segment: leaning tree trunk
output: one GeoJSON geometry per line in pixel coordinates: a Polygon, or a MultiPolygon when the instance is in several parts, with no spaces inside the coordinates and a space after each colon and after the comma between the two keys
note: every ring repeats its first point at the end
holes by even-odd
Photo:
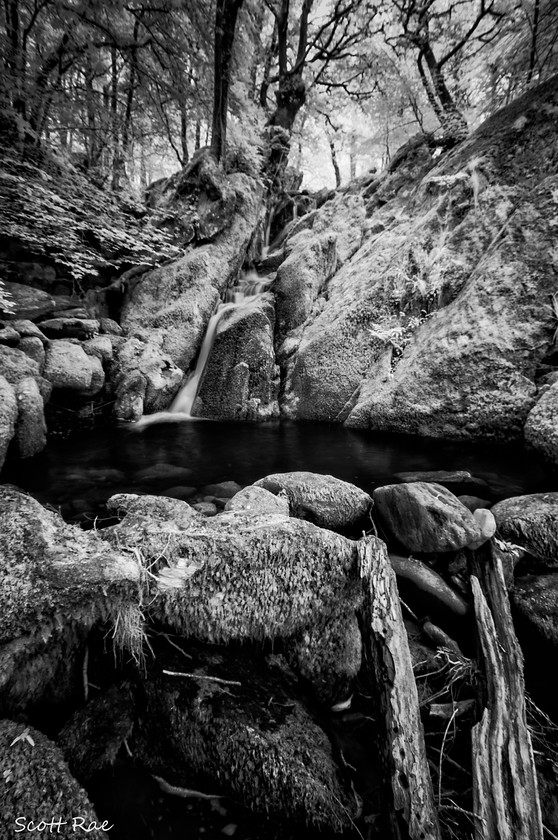
{"type": "Polygon", "coordinates": [[[367,664],[372,673],[375,692],[379,708],[380,748],[385,780],[388,840],[440,840],[441,836],[434,800],[426,753],[417,693],[407,635],[402,616],[395,575],[382,542],[371,536],[358,542],[359,567],[364,589],[363,634],[367,664]]]}
{"type": "Polygon", "coordinates": [[[514,630],[501,562],[486,545],[472,559],[471,580],[480,650],[480,663],[485,689],[484,707],[481,719],[472,731],[473,767],[473,808],[475,816],[475,840],[542,840],[543,831],[537,779],[530,733],[526,722],[523,659],[514,630]]]}

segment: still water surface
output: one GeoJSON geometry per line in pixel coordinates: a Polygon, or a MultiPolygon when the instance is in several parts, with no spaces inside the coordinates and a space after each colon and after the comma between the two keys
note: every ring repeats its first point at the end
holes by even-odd
{"type": "Polygon", "coordinates": [[[331,474],[353,483],[370,492],[377,486],[391,482],[395,473],[410,470],[468,470],[488,483],[487,491],[476,493],[493,499],[550,489],[558,489],[558,482],[535,454],[517,446],[452,442],[350,430],[338,425],[299,423],[238,424],[207,421],[156,423],[137,432],[130,426],[79,434],[67,440],[51,441],[46,450],[34,459],[9,466],[2,478],[28,490],[40,500],[57,506],[67,518],[80,518],[84,511],[97,512],[109,496],[117,492],[163,493],[170,489],[179,497],[181,487],[199,488],[211,483],[232,479],[244,486],[270,473],[303,470],[331,474]]]}

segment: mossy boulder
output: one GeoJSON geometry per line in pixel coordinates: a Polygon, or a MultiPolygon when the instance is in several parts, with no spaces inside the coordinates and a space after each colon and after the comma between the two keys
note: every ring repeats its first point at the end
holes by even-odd
{"type": "Polygon", "coordinates": [[[277,657],[255,657],[253,653],[214,648],[205,652],[190,645],[187,650],[192,658],[187,669],[191,677],[170,676],[159,669],[184,672],[184,658],[180,656],[158,658],[157,666],[150,669],[145,689],[145,703],[141,726],[129,743],[134,755],[154,773],[175,784],[187,786],[192,773],[203,775],[213,787],[212,793],[229,795],[257,813],[269,815],[277,819],[339,832],[348,829],[356,814],[356,802],[347,779],[335,763],[329,739],[304,707],[294,677],[277,657]]]}
{"type": "Polygon", "coordinates": [[[80,631],[87,631],[97,622],[117,617],[119,612],[138,602],[139,567],[132,554],[113,549],[95,532],[86,533],[74,526],[66,524],[58,514],[44,508],[36,500],[4,485],[0,490],[0,622],[0,687],[3,693],[1,702],[10,706],[35,701],[58,671],[61,657],[71,658],[73,649],[79,643],[80,631]]]}
{"type": "Polygon", "coordinates": [[[497,524],[498,535],[501,539],[521,548],[530,556],[532,565],[540,570],[558,570],[558,493],[549,492],[509,498],[497,503],[491,510],[497,524]]]}
{"type": "Polygon", "coordinates": [[[110,824],[96,814],[86,794],[72,776],[60,749],[45,736],[34,728],[8,720],[1,720],[0,725],[0,774],[2,781],[0,788],[0,825],[3,837],[12,837],[23,831],[30,836],[45,837],[52,835],[70,840],[86,829],[86,836],[95,840],[108,840],[110,824]]]}

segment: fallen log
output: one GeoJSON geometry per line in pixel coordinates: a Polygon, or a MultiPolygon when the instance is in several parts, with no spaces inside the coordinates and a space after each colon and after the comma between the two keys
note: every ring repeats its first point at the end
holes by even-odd
{"type": "Polygon", "coordinates": [[[479,662],[483,678],[482,718],[472,731],[473,789],[473,808],[475,816],[475,840],[542,840],[543,830],[537,778],[530,733],[526,721],[523,657],[514,630],[501,560],[486,546],[474,554],[471,561],[471,583],[480,649],[479,662]]]}
{"type": "Polygon", "coordinates": [[[377,697],[378,709],[379,737],[385,776],[391,795],[386,812],[389,836],[395,840],[439,840],[441,836],[426,755],[423,729],[407,636],[402,616],[396,581],[384,544],[376,538],[368,537],[358,542],[359,569],[364,589],[363,626],[363,637],[365,660],[371,671],[377,697]]]}

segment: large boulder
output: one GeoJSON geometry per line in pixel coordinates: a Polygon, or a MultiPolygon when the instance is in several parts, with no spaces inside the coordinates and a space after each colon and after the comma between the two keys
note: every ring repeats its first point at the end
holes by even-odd
{"type": "MultiPolygon", "coordinates": [[[[360,192],[372,213],[362,245],[322,287],[307,319],[278,348],[284,383],[283,412],[289,417],[347,422],[349,426],[441,437],[520,439],[526,418],[536,402],[535,372],[548,350],[555,328],[549,303],[555,288],[556,264],[553,227],[558,208],[555,108],[558,102],[558,82],[555,77],[487,120],[472,136],[434,164],[425,162],[423,179],[376,202],[380,185],[369,184],[360,192]]],[[[288,260],[296,259],[295,242],[288,260]]]]}
{"type": "Polygon", "coordinates": [[[451,492],[441,485],[423,482],[388,485],[374,489],[373,497],[375,514],[388,535],[411,552],[426,553],[441,553],[460,550],[465,547],[477,547],[484,542],[482,530],[474,516],[451,492]]]}
{"type": "Polygon", "coordinates": [[[7,838],[23,832],[29,836],[46,837],[52,835],[69,840],[83,832],[93,840],[109,840],[111,824],[97,816],[86,794],[72,776],[60,749],[43,734],[30,726],[9,720],[1,720],[0,725],[0,773],[2,780],[0,791],[0,825],[2,835],[7,838]]]}
{"type": "Polygon", "coordinates": [[[126,498],[132,498],[130,513],[117,525],[103,530],[103,539],[137,554],[156,577],[150,579],[158,594],[149,608],[152,617],[174,628],[177,632],[213,642],[223,642],[235,639],[258,639],[288,637],[335,613],[340,603],[348,613],[361,603],[361,590],[354,574],[357,560],[355,542],[307,522],[280,514],[255,514],[244,512],[226,512],[210,518],[198,517],[184,502],[160,496],[157,503],[120,495],[109,501],[110,507],[126,505],[126,498]],[[173,509],[165,527],[162,523],[163,511],[173,509]],[[152,520],[148,509],[156,505],[159,512],[152,520]],[[181,512],[181,525],[174,524],[177,510],[181,512]],[[144,506],[139,520],[137,513],[137,505],[144,506]]]}
{"type": "Polygon", "coordinates": [[[130,335],[154,346],[183,370],[187,370],[201,345],[208,320],[221,294],[242,266],[259,213],[261,188],[252,180],[243,174],[229,175],[228,186],[234,193],[235,212],[230,214],[230,225],[210,244],[201,244],[173,263],[149,271],[134,279],[127,290],[121,315],[121,325],[130,335]]]}
{"type": "Polygon", "coordinates": [[[98,359],[85,353],[81,345],[60,339],[49,342],[46,351],[44,374],[45,378],[57,389],[74,390],[83,395],[92,396],[99,392],[104,386],[105,377],[102,365],[98,359]]]}
{"type": "Polygon", "coordinates": [[[165,656],[164,668],[167,674],[152,676],[147,680],[143,728],[129,742],[135,756],[157,775],[166,776],[170,771],[179,784],[186,785],[191,771],[218,780],[219,789],[259,814],[267,814],[277,819],[339,832],[350,828],[356,813],[356,801],[350,792],[350,786],[335,763],[330,741],[301,703],[295,680],[281,660],[271,657],[264,662],[241,652],[212,650],[209,660],[190,647],[192,679],[182,679],[167,672],[183,670],[183,659],[176,655],[171,661],[165,656]],[[223,685],[211,680],[216,677],[231,684],[223,685]]]}
{"type": "Polygon", "coordinates": [[[46,402],[49,397],[53,386],[41,376],[40,369],[38,363],[23,352],[18,349],[0,345],[0,372],[13,386],[21,380],[31,377],[36,379],[41,393],[46,402]]]}
{"type": "Polygon", "coordinates": [[[36,500],[4,485],[0,490],[0,629],[0,686],[4,703],[32,702],[41,696],[46,684],[54,678],[62,660],[71,658],[77,628],[89,629],[95,622],[120,615],[123,624],[128,604],[137,605],[140,571],[134,556],[111,547],[95,532],[86,533],[74,526],[66,524],[58,514],[45,509],[36,500]]]}
{"type": "Polygon", "coordinates": [[[371,496],[355,486],[332,476],[301,471],[297,472],[272,474],[255,482],[255,487],[261,487],[276,494],[280,493],[287,497],[291,515],[303,519],[308,519],[321,527],[336,530],[343,529],[358,524],[368,513],[372,504],[371,496]]]}
{"type": "Polygon", "coordinates": [[[537,564],[550,569],[558,569],[558,493],[550,492],[510,498],[497,503],[491,510],[497,524],[498,536],[502,539],[525,550],[537,564]]]}
{"type": "Polygon", "coordinates": [[[277,399],[279,383],[273,344],[273,329],[274,319],[273,306],[268,297],[268,295],[226,312],[219,322],[211,350],[192,410],[193,415],[211,419],[249,421],[265,420],[279,414],[277,399]]]}

